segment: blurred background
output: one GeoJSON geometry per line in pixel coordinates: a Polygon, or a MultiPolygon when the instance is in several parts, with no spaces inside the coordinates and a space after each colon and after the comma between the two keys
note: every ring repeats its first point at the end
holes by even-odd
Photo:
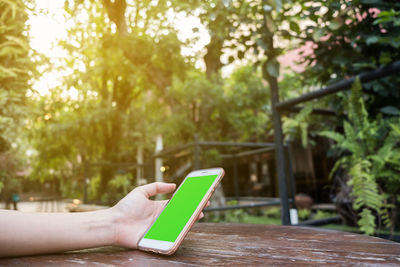
{"type": "Polygon", "coordinates": [[[400,3],[395,0],[298,0],[175,0],[101,0],[0,0],[0,183],[1,207],[31,212],[69,212],[99,209],[112,205],[137,186],[156,181],[179,183],[193,169],[221,166],[227,171],[205,220],[219,222],[306,224],[377,235],[399,240],[400,192],[400,83],[398,63],[400,59],[400,3]],[[291,110],[278,112],[275,103],[300,96],[360,74],[391,66],[398,67],[392,74],[367,82],[356,80],[351,89],[309,101],[291,110]],[[285,221],[281,208],[283,190],[279,179],[285,179],[287,194],[285,198],[290,208],[290,221],[285,221]],[[286,176],[279,177],[278,145],[284,147],[286,176]],[[283,140],[276,140],[282,130],[283,140]]]}

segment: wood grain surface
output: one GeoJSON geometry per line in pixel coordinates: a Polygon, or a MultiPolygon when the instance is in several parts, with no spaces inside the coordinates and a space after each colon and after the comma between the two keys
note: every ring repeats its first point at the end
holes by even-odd
{"type": "Polygon", "coordinates": [[[119,248],[107,247],[77,251],[53,255],[0,259],[0,266],[153,266],[217,266],[221,265],[236,266],[306,266],[318,265],[349,266],[353,265],[366,266],[400,266],[400,244],[378,238],[337,231],[314,228],[287,226],[209,223],[197,223],[190,232],[174,256],[164,256],[133,250],[127,250],[119,248]]]}

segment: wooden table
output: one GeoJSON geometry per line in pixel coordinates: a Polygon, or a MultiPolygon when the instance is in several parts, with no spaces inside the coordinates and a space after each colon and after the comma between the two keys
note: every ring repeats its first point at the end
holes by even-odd
{"type": "Polygon", "coordinates": [[[175,255],[171,256],[163,256],[139,251],[108,247],[53,255],[4,259],[0,260],[0,266],[72,266],[76,265],[85,266],[205,266],[228,265],[233,266],[244,265],[251,266],[260,265],[269,266],[274,265],[278,266],[289,265],[334,265],[338,266],[355,265],[369,266],[373,265],[400,266],[400,244],[382,239],[344,232],[313,228],[286,226],[201,223],[197,223],[188,235],[175,255]]]}

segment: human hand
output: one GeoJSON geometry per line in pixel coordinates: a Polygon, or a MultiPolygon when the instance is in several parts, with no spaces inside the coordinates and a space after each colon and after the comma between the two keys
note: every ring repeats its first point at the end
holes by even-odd
{"type": "MultiPolygon", "coordinates": [[[[114,218],[114,243],[117,245],[132,248],[136,248],[139,240],[161,212],[168,201],[169,200],[155,201],[148,198],[157,194],[172,193],[177,186],[174,184],[157,182],[138,187],[133,190],[113,207],[110,210],[114,218]]],[[[204,215],[202,212],[199,217],[200,220],[204,215]]]]}

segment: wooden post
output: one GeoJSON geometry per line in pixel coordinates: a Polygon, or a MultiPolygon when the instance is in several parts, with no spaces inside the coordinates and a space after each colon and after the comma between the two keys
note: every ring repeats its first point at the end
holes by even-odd
{"type": "MultiPolygon", "coordinates": [[[[163,166],[163,162],[162,158],[157,158],[159,157],[155,158],[155,181],[158,182],[163,182],[163,174],[161,170],[162,164],[163,166]]],[[[158,135],[156,139],[156,143],[155,154],[156,154],[163,150],[163,140],[161,135],[158,135]]]]}
{"type": "Polygon", "coordinates": [[[144,173],[143,164],[144,163],[143,156],[143,146],[144,145],[140,144],[137,149],[137,155],[136,159],[137,163],[136,174],[136,186],[140,186],[141,185],[141,181],[144,177],[144,173]]]}

